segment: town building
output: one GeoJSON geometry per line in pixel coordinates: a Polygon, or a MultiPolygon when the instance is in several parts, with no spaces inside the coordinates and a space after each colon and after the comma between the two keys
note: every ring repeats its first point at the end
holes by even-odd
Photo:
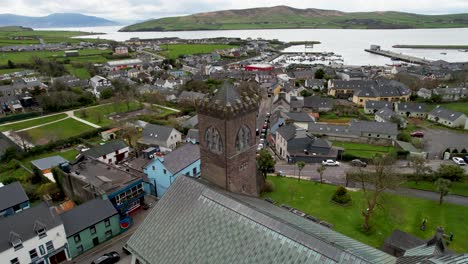
{"type": "Polygon", "coordinates": [[[14,264],[25,263],[34,263],[55,264],[65,262],[70,258],[67,249],[67,240],[64,226],[59,216],[43,202],[35,206],[8,217],[0,218],[0,258],[3,263],[10,263],[14,264]]]}
{"type": "Polygon", "coordinates": [[[151,124],[147,124],[143,129],[142,133],[142,137],[137,141],[138,144],[147,147],[158,147],[160,152],[167,152],[172,150],[176,148],[178,143],[182,142],[182,133],[173,128],[159,125],[151,124]]]}
{"type": "Polygon", "coordinates": [[[109,200],[97,198],[84,203],[60,215],[61,220],[62,219],[66,234],[68,243],[68,249],[70,257],[73,258],[87,251],[119,234],[120,234],[120,218],[117,211],[109,200]]]}
{"type": "Polygon", "coordinates": [[[467,120],[467,116],[463,113],[454,111],[438,106],[428,113],[427,119],[431,121],[436,122],[443,125],[454,128],[459,128],[459,127],[463,128],[465,125],[467,120]]]}
{"type": "Polygon", "coordinates": [[[114,51],[114,55],[128,55],[128,48],[124,46],[118,46],[120,47],[116,47],[114,51]]]}
{"type": "Polygon", "coordinates": [[[393,102],[383,101],[381,101],[367,100],[364,106],[364,112],[367,114],[374,114],[378,111],[384,108],[393,109],[393,102]]]}
{"type": "Polygon", "coordinates": [[[376,122],[390,122],[395,123],[397,124],[399,128],[404,128],[407,126],[407,122],[405,118],[400,115],[399,115],[392,110],[387,108],[383,108],[376,112],[374,117],[376,122]]]}
{"type": "Polygon", "coordinates": [[[123,140],[114,140],[107,143],[93,147],[87,151],[83,152],[83,155],[88,156],[94,159],[96,159],[104,163],[112,164],[116,164],[128,158],[129,153],[130,149],[123,140]]]}
{"type": "Polygon", "coordinates": [[[110,81],[110,80],[98,75],[96,75],[89,80],[89,85],[92,93],[98,98],[100,97],[100,94],[104,89],[113,87],[110,81]]]}
{"type": "Polygon", "coordinates": [[[169,187],[175,180],[178,176],[183,175],[194,177],[200,177],[200,148],[197,144],[187,143],[166,155],[164,156],[158,156],[147,163],[144,167],[144,171],[147,177],[147,181],[149,182],[149,189],[154,196],[162,197],[169,187]]]}
{"type": "Polygon", "coordinates": [[[30,204],[29,199],[27,195],[19,182],[14,182],[7,185],[0,184],[0,218],[10,216],[20,212],[29,208],[30,204]]]}
{"type": "Polygon", "coordinates": [[[194,128],[190,129],[189,129],[186,136],[186,142],[189,142],[193,144],[198,144],[200,142],[199,137],[199,130],[197,129],[192,129],[194,128]]]}
{"type": "Polygon", "coordinates": [[[397,139],[398,132],[398,128],[397,124],[389,122],[381,123],[372,121],[352,120],[349,124],[345,125],[338,125],[318,123],[308,123],[308,131],[317,136],[327,136],[332,139],[349,138],[378,139],[383,139],[392,141],[397,139]]]}
{"type": "Polygon", "coordinates": [[[304,86],[307,88],[310,88],[314,90],[323,90],[325,87],[325,80],[321,79],[307,79],[304,86]]]}
{"type": "Polygon", "coordinates": [[[220,187],[232,192],[255,196],[259,196],[263,186],[264,180],[262,175],[257,172],[255,159],[256,155],[256,139],[255,135],[256,123],[256,114],[258,110],[257,96],[249,97],[240,95],[236,87],[226,81],[211,98],[205,98],[198,106],[199,129],[200,137],[201,169],[202,172],[201,177],[220,187]]]}
{"type": "Polygon", "coordinates": [[[338,150],[332,148],[332,144],[327,140],[315,137],[302,128],[300,128],[292,124],[288,124],[280,127],[276,132],[275,146],[276,152],[280,157],[290,163],[294,163],[298,161],[303,161],[309,163],[316,163],[328,159],[336,159],[338,155],[338,150]]]}
{"type": "Polygon", "coordinates": [[[303,108],[304,111],[325,112],[331,111],[333,108],[335,104],[335,99],[329,98],[325,98],[317,96],[307,96],[309,97],[304,97],[304,101],[303,108]]]}
{"type": "Polygon", "coordinates": [[[74,197],[75,201],[84,202],[105,196],[109,199],[120,214],[124,215],[140,207],[144,200],[143,178],[144,174],[131,171],[124,170],[89,157],[83,157],[77,162],[68,167],[64,167],[63,186],[65,194],[69,197],[74,197]]]}
{"type": "Polygon", "coordinates": [[[55,183],[55,179],[53,178],[52,171],[53,168],[59,166],[68,162],[68,161],[63,158],[63,157],[56,155],[57,156],[53,156],[40,159],[31,161],[31,164],[42,172],[43,175],[51,181],[55,183]]]}
{"type": "Polygon", "coordinates": [[[139,59],[125,59],[127,60],[123,60],[109,61],[105,63],[104,68],[110,71],[116,71],[121,69],[132,68],[139,68],[142,66],[143,62],[139,59]]]}
{"type": "Polygon", "coordinates": [[[396,103],[395,104],[395,112],[404,117],[421,118],[426,118],[429,111],[428,107],[427,105],[423,103],[407,102],[398,102],[396,103]]]}

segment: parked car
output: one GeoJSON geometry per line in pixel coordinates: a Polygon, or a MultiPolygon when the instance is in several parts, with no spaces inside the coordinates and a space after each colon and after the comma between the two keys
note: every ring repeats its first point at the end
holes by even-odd
{"type": "Polygon", "coordinates": [[[339,166],[340,163],[338,161],[334,161],[334,160],[329,159],[327,160],[322,161],[322,165],[327,166],[339,166]]]}
{"type": "Polygon", "coordinates": [[[466,165],[466,162],[462,159],[464,158],[457,157],[453,157],[452,160],[458,165],[462,166],[466,165]]]}
{"type": "Polygon", "coordinates": [[[264,145],[263,144],[259,144],[257,150],[258,151],[262,150],[264,147],[264,145]]]}
{"type": "Polygon", "coordinates": [[[269,113],[270,112],[266,113],[266,117],[268,117],[268,118],[272,115],[269,113]]]}
{"type": "Polygon", "coordinates": [[[120,256],[117,252],[113,251],[103,255],[92,262],[92,264],[112,264],[116,263],[120,260],[120,256]]]}
{"type": "Polygon", "coordinates": [[[257,137],[260,133],[260,131],[257,127],[256,132],[257,137]]]}
{"type": "Polygon", "coordinates": [[[463,158],[465,162],[468,162],[468,156],[464,156],[463,158]]]}
{"type": "Polygon", "coordinates": [[[262,128],[265,129],[269,128],[268,127],[268,123],[264,122],[266,123],[264,123],[262,128]]]}
{"type": "Polygon", "coordinates": [[[413,132],[409,135],[411,135],[411,137],[417,137],[422,138],[424,137],[424,133],[420,131],[415,131],[417,132],[413,132]]]}
{"type": "Polygon", "coordinates": [[[367,163],[362,161],[358,159],[355,159],[351,161],[351,165],[353,166],[360,167],[366,167],[367,165],[367,163]]]}

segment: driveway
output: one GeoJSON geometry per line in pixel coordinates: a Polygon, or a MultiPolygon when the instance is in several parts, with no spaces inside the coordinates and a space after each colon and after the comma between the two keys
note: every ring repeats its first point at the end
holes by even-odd
{"type": "Polygon", "coordinates": [[[464,148],[468,150],[468,133],[459,132],[447,129],[424,129],[424,143],[425,141],[424,151],[429,154],[429,159],[441,159],[443,154],[442,152],[448,148],[457,148],[459,152],[464,148]]]}

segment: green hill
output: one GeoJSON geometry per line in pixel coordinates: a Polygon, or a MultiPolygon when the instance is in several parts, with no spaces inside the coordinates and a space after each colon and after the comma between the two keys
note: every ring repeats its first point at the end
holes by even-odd
{"type": "Polygon", "coordinates": [[[235,10],[229,10],[195,14],[186,16],[162,18],[139,23],[122,28],[120,31],[178,31],[201,30],[226,30],[249,29],[275,29],[298,28],[344,28],[367,29],[397,29],[420,28],[445,28],[468,27],[468,14],[434,15],[424,15],[391,11],[381,12],[367,12],[349,13],[331,10],[311,9],[298,9],[285,6],[275,6],[277,7],[258,8],[235,10]]]}
{"type": "Polygon", "coordinates": [[[34,31],[32,30],[34,29],[25,27],[19,26],[0,26],[0,32],[12,32],[29,31],[34,31]]]}

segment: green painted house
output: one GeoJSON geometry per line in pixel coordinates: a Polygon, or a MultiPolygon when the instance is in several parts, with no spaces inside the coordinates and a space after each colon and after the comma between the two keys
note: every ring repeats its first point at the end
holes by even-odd
{"type": "Polygon", "coordinates": [[[115,236],[120,234],[119,215],[117,211],[109,200],[95,199],[83,204],[61,215],[67,237],[69,251],[71,258],[73,258],[94,247],[110,239],[115,236]]]}

